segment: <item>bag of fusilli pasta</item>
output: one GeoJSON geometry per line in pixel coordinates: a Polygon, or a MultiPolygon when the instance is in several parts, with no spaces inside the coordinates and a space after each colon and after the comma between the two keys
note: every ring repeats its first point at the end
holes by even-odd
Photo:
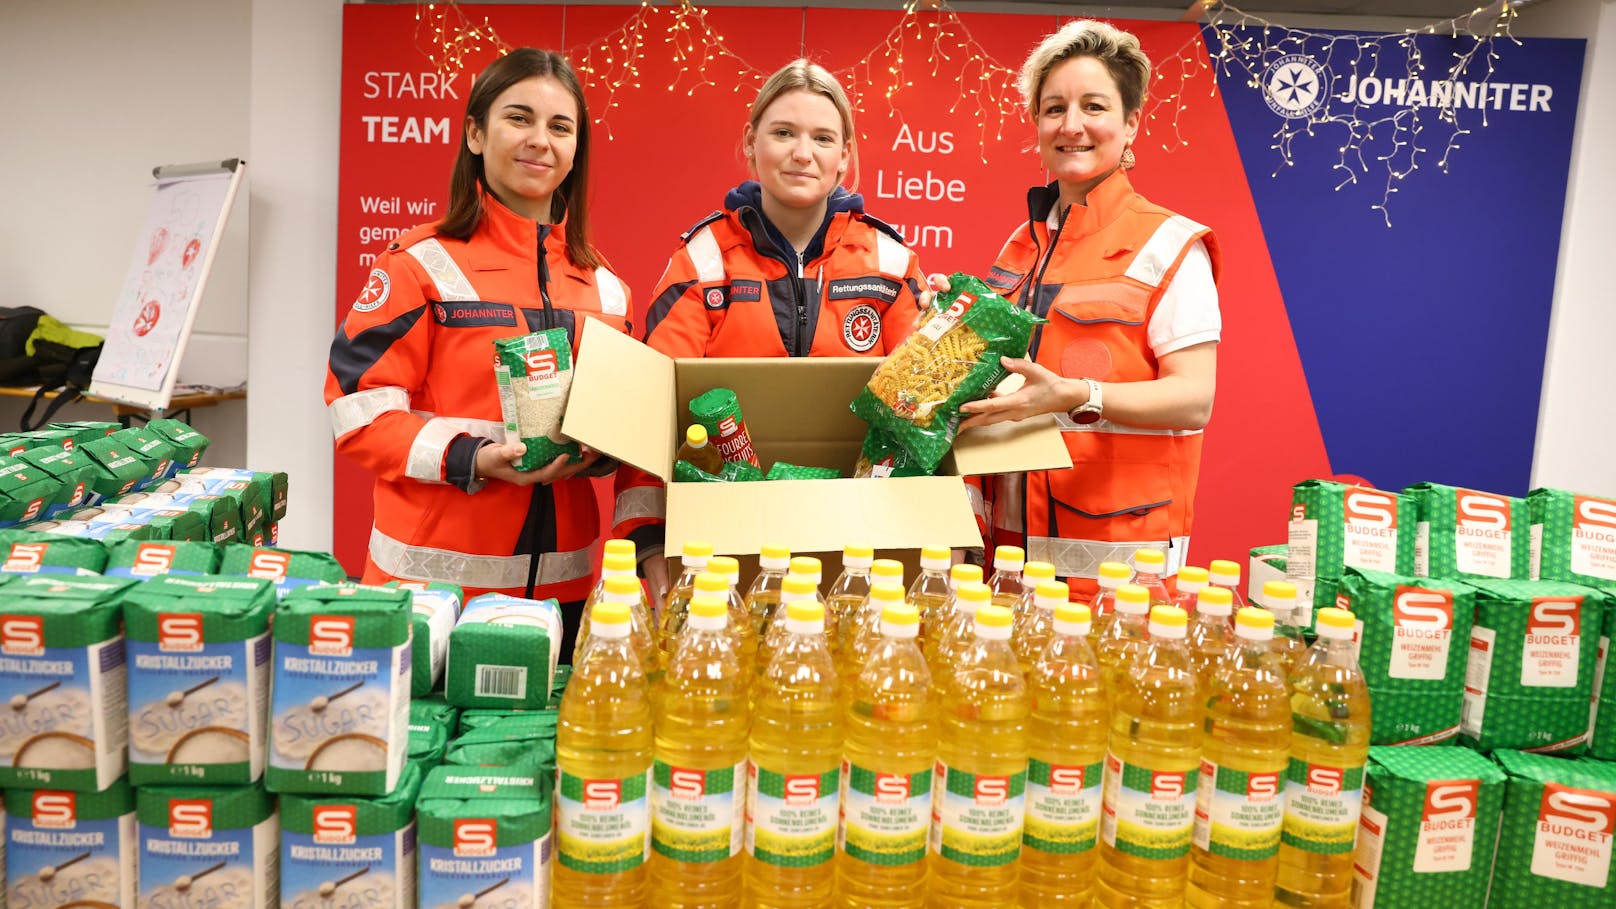
{"type": "Polygon", "coordinates": [[[910,453],[920,469],[934,471],[953,443],[959,421],[959,406],[986,397],[1007,374],[1000,363],[1000,357],[1026,357],[1034,327],[1044,321],[1003,298],[975,278],[958,272],[950,277],[950,290],[936,300],[929,318],[885,359],[851,405],[852,411],[910,453]]]}
{"type": "Polygon", "coordinates": [[[495,378],[498,389],[507,444],[520,441],[527,446],[524,455],[513,463],[518,470],[537,470],[565,453],[571,463],[583,460],[579,444],[561,435],[560,430],[572,379],[572,353],[565,329],[558,328],[495,341],[496,355],[495,378]]]}
{"type": "Polygon", "coordinates": [[[933,471],[921,468],[910,453],[892,440],[882,431],[873,427],[867,431],[860,456],[855,465],[853,474],[855,478],[877,478],[923,476],[931,475],[933,471]]]}

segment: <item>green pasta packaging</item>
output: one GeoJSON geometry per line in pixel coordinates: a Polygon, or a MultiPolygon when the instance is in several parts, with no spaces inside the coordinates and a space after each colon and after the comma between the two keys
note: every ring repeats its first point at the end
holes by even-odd
{"type": "Polygon", "coordinates": [[[853,413],[887,434],[914,457],[921,469],[934,470],[948,452],[957,433],[960,404],[985,398],[1007,374],[1000,362],[1001,357],[1025,357],[1034,329],[1042,320],[1000,296],[975,277],[958,273],[950,277],[950,291],[938,297],[928,319],[878,366],[869,383],[850,405],[853,413]]]}
{"type": "Polygon", "coordinates": [[[535,470],[566,454],[570,463],[583,460],[580,446],[560,433],[573,374],[572,352],[565,329],[557,328],[495,341],[496,354],[495,377],[498,388],[507,444],[519,441],[526,445],[526,452],[513,463],[518,470],[535,470]]]}

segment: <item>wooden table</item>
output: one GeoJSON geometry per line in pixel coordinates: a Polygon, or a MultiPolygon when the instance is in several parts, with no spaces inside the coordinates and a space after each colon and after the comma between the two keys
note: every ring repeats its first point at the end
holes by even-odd
{"type": "MultiPolygon", "coordinates": [[[[90,395],[83,395],[79,402],[111,406],[119,422],[126,427],[133,425],[135,421],[148,422],[153,419],[171,417],[189,421],[192,408],[215,406],[225,401],[244,400],[247,396],[245,388],[221,391],[204,391],[176,392],[172,397],[167,408],[158,411],[135,405],[90,395]]],[[[17,387],[0,386],[0,396],[32,400],[39,391],[39,386],[17,387]]],[[[45,392],[45,398],[54,399],[62,393],[59,389],[45,392]]]]}

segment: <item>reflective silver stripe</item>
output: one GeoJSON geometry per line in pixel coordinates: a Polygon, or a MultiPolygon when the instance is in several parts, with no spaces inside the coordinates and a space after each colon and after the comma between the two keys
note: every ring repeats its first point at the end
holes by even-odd
{"type": "Polygon", "coordinates": [[[1201,434],[1202,430],[1151,429],[1128,426],[1110,421],[1103,418],[1090,424],[1077,424],[1064,413],[1056,413],[1056,420],[1059,430],[1063,432],[1102,433],[1171,436],[1188,436],[1201,434]]]}
{"type": "Polygon", "coordinates": [[[1126,277],[1136,280],[1153,287],[1159,286],[1168,269],[1177,261],[1191,241],[1199,234],[1206,231],[1206,227],[1180,215],[1173,215],[1160,225],[1133,260],[1125,273],[1126,277]]]}
{"type": "Polygon", "coordinates": [[[339,438],[354,430],[367,426],[383,413],[394,411],[409,411],[410,399],[407,389],[397,386],[383,386],[343,396],[333,401],[327,408],[333,429],[334,438],[339,438]]]}
{"type": "MultiPolygon", "coordinates": [[[[508,589],[525,587],[530,556],[526,555],[501,556],[479,555],[429,547],[407,545],[373,528],[369,546],[371,558],[382,571],[401,579],[448,582],[475,588],[508,589]]],[[[588,549],[567,552],[545,553],[541,557],[535,586],[556,584],[588,577],[591,571],[588,549]]]]}
{"type": "Polygon", "coordinates": [[[725,276],[722,253],[710,228],[704,226],[689,238],[685,244],[685,250],[695,267],[697,280],[706,283],[721,281],[725,276]]]}
{"type": "Polygon", "coordinates": [[[984,497],[981,489],[976,486],[968,484],[965,487],[972,513],[985,525],[989,523],[984,497]]]}
{"type": "Polygon", "coordinates": [[[434,238],[428,238],[405,250],[421,264],[434,283],[441,301],[474,301],[480,299],[462,271],[449,255],[440,242],[434,238]]]}
{"type": "Polygon", "coordinates": [[[595,272],[595,279],[602,313],[610,315],[627,316],[627,295],[623,284],[611,271],[604,267],[598,267],[595,272]]]}
{"type": "Polygon", "coordinates": [[[901,280],[907,276],[910,257],[910,250],[902,243],[883,232],[877,231],[878,268],[884,274],[894,276],[901,280]]]}
{"type": "Polygon", "coordinates": [[[457,432],[481,438],[485,438],[498,442],[504,441],[506,437],[506,426],[503,422],[451,417],[440,417],[433,413],[421,411],[411,411],[416,415],[426,420],[436,420],[454,428],[457,432]]]}
{"type": "Polygon", "coordinates": [[[443,466],[445,451],[449,444],[461,431],[447,420],[434,417],[426,422],[413,440],[407,456],[405,475],[410,478],[427,483],[443,483],[443,466]]]}
{"type": "Polygon", "coordinates": [[[1057,575],[1065,577],[1097,578],[1099,565],[1106,560],[1130,564],[1135,551],[1140,548],[1155,548],[1167,553],[1167,576],[1173,576],[1185,563],[1190,537],[1177,537],[1170,541],[1129,541],[1123,542],[1079,540],[1028,536],[1027,559],[1046,561],[1055,565],[1057,575]]]}
{"type": "Polygon", "coordinates": [[[659,485],[627,488],[616,496],[613,515],[613,525],[644,518],[663,518],[665,514],[665,489],[659,485]]]}

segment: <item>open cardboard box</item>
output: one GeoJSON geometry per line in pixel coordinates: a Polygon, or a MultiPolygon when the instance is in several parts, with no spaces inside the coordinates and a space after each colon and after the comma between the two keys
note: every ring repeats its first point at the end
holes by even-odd
{"type": "MultiPolygon", "coordinates": [[[[869,358],[787,358],[672,359],[594,320],[585,320],[562,433],[669,482],[677,449],[690,422],[688,401],[717,386],[733,389],[765,472],[776,460],[804,466],[832,467],[851,474],[868,427],[848,407],[879,361],[869,358]]],[[[739,483],[667,483],[666,552],[673,557],[687,540],[710,540],[717,554],[756,555],[765,542],[787,545],[796,554],[839,552],[847,544],[864,543],[883,550],[914,550],[926,545],[977,547],[981,542],[962,476],[1071,467],[1071,461],[1052,415],[974,430],[961,436],[936,477],[776,481],[739,483]]]]}

